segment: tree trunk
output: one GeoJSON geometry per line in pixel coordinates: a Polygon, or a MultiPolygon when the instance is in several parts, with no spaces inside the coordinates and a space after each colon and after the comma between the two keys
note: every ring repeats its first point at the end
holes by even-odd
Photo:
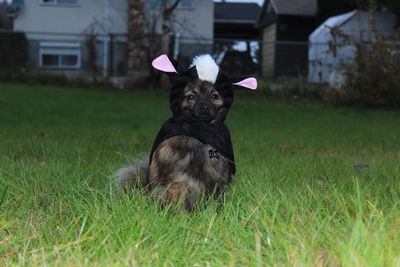
{"type": "Polygon", "coordinates": [[[153,58],[163,53],[168,54],[171,36],[173,32],[171,19],[174,11],[177,7],[181,0],[175,0],[169,5],[167,0],[162,0],[160,7],[159,5],[160,11],[159,16],[153,18],[146,12],[145,1],[143,0],[128,0],[128,37],[127,44],[128,48],[127,69],[127,73],[133,85],[134,84],[140,85],[144,82],[147,87],[151,82],[159,83],[159,74],[153,71],[152,70],[150,63],[153,58]],[[157,30],[157,22],[161,22],[161,29],[157,30]],[[152,26],[147,25],[149,19],[155,21],[150,21],[152,26]]]}
{"type": "Polygon", "coordinates": [[[138,79],[145,77],[148,73],[148,69],[149,63],[146,54],[147,41],[144,26],[144,0],[128,0],[128,60],[127,65],[128,71],[128,75],[138,79]]]}

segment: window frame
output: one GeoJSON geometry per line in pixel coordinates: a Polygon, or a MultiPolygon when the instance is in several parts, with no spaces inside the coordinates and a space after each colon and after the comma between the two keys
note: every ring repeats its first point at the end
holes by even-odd
{"type": "Polygon", "coordinates": [[[72,70],[81,69],[82,65],[82,57],[81,44],[77,42],[71,43],[73,42],[40,42],[39,47],[39,67],[47,69],[68,69],[72,70]],[[58,60],[57,65],[43,65],[43,55],[50,55],[57,56],[58,60]],[[77,65],[63,65],[62,60],[62,56],[77,56],[77,65]]]}
{"type": "Polygon", "coordinates": [[[43,2],[46,0],[39,0],[41,1],[41,5],[45,6],[58,7],[62,6],[63,7],[76,7],[80,6],[81,2],[81,0],[75,0],[78,2],[76,3],[59,3],[59,0],[50,0],[53,2],[43,2]]]}

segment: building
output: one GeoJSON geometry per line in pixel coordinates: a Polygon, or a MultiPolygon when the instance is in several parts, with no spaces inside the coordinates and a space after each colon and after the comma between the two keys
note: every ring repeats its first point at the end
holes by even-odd
{"type": "MultiPolygon", "coordinates": [[[[25,32],[29,43],[29,65],[51,72],[72,76],[80,76],[85,75],[85,71],[94,69],[101,70],[106,66],[109,74],[121,76],[126,75],[126,70],[128,23],[128,0],[45,0],[27,1],[17,0],[21,4],[14,20],[14,31],[25,32]]],[[[174,53],[191,56],[196,53],[209,52],[212,48],[213,24],[213,4],[212,0],[197,1],[193,0],[182,0],[174,12],[173,27],[177,42],[173,47],[174,53]],[[196,48],[193,44],[197,39],[208,41],[198,42],[203,45],[196,48]]],[[[156,19],[158,25],[162,25],[159,15],[156,19]]],[[[145,0],[146,4],[151,2],[145,0]]]]}
{"type": "Polygon", "coordinates": [[[259,44],[260,34],[257,23],[257,19],[262,8],[257,3],[238,3],[222,2],[220,3],[215,3],[214,14],[214,52],[221,67],[225,72],[235,76],[242,75],[253,75],[258,73],[260,68],[259,60],[260,48],[259,44]]]}
{"type": "Polygon", "coordinates": [[[262,50],[262,75],[265,77],[275,78],[286,77],[293,77],[301,75],[307,75],[308,45],[308,37],[315,27],[315,18],[317,11],[317,0],[269,0],[264,3],[262,10],[258,19],[258,24],[262,32],[262,39],[263,43],[262,50]]]}
{"type": "Polygon", "coordinates": [[[260,35],[257,23],[257,19],[261,10],[261,8],[258,4],[254,3],[216,2],[214,9],[214,38],[219,39],[252,40],[259,39],[260,35]]]}
{"type": "Polygon", "coordinates": [[[353,11],[347,13],[335,16],[328,19],[312,32],[309,37],[310,46],[309,47],[309,66],[308,81],[316,83],[328,83],[332,86],[341,86],[345,81],[345,77],[342,71],[343,66],[354,63],[357,51],[357,44],[361,42],[367,44],[374,39],[374,30],[377,30],[380,34],[387,35],[396,34],[396,16],[389,12],[375,12],[372,20],[376,23],[373,30],[371,24],[372,19],[371,14],[365,11],[353,11]]]}
{"type": "MultiPolygon", "coordinates": [[[[28,40],[28,65],[34,68],[37,67],[59,74],[64,74],[68,76],[81,76],[83,70],[88,70],[93,63],[89,61],[95,60],[95,65],[101,69],[103,62],[103,51],[102,47],[104,36],[104,4],[99,4],[99,0],[40,0],[36,1],[24,1],[19,10],[14,21],[14,31],[25,32],[28,40]],[[94,43],[92,44],[96,49],[95,55],[89,51],[91,38],[94,43]]],[[[109,32],[113,33],[117,35],[122,35],[127,33],[127,4],[126,0],[113,0],[109,10],[109,32]]],[[[114,52],[114,57],[120,60],[114,60],[115,67],[122,64],[124,49],[122,43],[117,43],[117,47],[114,52]]]]}
{"type": "Polygon", "coordinates": [[[174,12],[173,24],[172,26],[175,34],[174,47],[171,49],[173,53],[174,58],[178,58],[181,63],[188,65],[191,63],[194,56],[207,53],[211,54],[213,50],[214,15],[214,4],[213,0],[181,0],[181,1],[178,7],[174,12]]]}

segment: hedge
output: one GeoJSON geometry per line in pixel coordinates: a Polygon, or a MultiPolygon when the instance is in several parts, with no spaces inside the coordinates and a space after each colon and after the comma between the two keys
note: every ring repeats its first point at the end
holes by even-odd
{"type": "Polygon", "coordinates": [[[28,46],[26,37],[25,33],[17,32],[0,32],[0,67],[9,69],[13,69],[23,67],[25,67],[27,62],[27,52],[28,46]]]}

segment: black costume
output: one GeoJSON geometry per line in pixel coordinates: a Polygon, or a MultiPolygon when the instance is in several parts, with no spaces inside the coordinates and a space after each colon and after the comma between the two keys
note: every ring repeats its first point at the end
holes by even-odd
{"type": "Polygon", "coordinates": [[[224,101],[224,105],[218,112],[216,121],[211,122],[204,122],[189,120],[183,115],[179,106],[183,97],[183,90],[188,82],[198,79],[197,72],[195,66],[188,69],[171,75],[172,88],[170,92],[170,108],[174,115],[164,123],[157,136],[150,154],[150,161],[151,163],[153,153],[163,141],[174,136],[178,136],[182,135],[195,138],[204,144],[208,144],[214,148],[221,154],[229,160],[230,164],[230,170],[233,175],[236,172],[234,160],[234,155],[232,146],[230,133],[227,127],[224,123],[225,118],[230,107],[233,101],[233,91],[231,81],[221,72],[219,72],[214,87],[222,97],[224,101]]]}

